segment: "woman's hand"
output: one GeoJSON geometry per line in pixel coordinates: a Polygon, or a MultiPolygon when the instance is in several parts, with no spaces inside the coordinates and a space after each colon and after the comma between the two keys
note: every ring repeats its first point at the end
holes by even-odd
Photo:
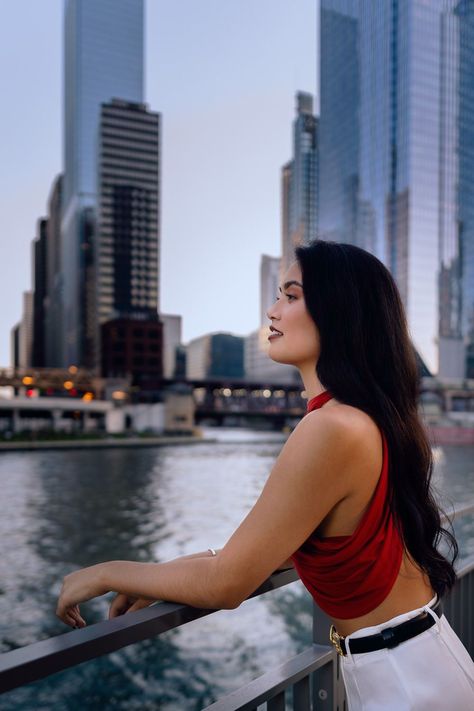
{"type": "Polygon", "coordinates": [[[56,615],[64,622],[74,628],[87,626],[80,613],[79,603],[83,602],[104,594],[109,591],[104,585],[103,576],[104,564],[99,564],[76,571],[65,576],[59,597],[56,611],[56,615]]]}
{"type": "Polygon", "coordinates": [[[142,597],[139,598],[126,595],[127,594],[119,593],[114,597],[109,609],[109,619],[144,608],[152,604],[156,600],[142,597]]]}
{"type": "Polygon", "coordinates": [[[220,596],[223,582],[216,583],[216,566],[217,556],[210,556],[208,551],[202,554],[196,554],[162,563],[151,563],[117,560],[109,561],[74,572],[65,577],[59,598],[56,613],[61,620],[72,627],[84,627],[86,623],[80,613],[79,604],[94,597],[113,591],[116,595],[110,607],[109,619],[146,607],[158,600],[169,600],[207,609],[218,609],[226,605],[225,599],[220,596]]]}

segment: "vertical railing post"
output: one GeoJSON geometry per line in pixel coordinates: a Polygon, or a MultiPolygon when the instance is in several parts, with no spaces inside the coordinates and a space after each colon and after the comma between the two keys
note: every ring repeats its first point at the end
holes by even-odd
{"type": "Polygon", "coordinates": [[[474,607],[473,603],[474,595],[474,558],[463,567],[462,572],[459,576],[454,586],[446,595],[443,600],[444,613],[450,624],[472,657],[474,653],[474,607]]]}
{"type": "Polygon", "coordinates": [[[343,708],[344,690],[342,678],[340,675],[339,662],[337,653],[330,643],[329,639],[330,619],[313,601],[313,643],[331,649],[332,653],[332,662],[322,667],[313,673],[313,708],[317,711],[337,711],[343,708]]]}

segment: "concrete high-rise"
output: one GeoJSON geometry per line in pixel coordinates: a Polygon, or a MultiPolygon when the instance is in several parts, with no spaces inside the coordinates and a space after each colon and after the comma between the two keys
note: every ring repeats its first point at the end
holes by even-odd
{"type": "Polygon", "coordinates": [[[32,246],[33,286],[33,337],[31,351],[31,365],[35,367],[43,367],[46,365],[45,360],[45,308],[47,277],[47,239],[48,219],[42,218],[37,221],[37,236],[33,242],[32,246]]]}
{"type": "Polygon", "coordinates": [[[160,313],[160,319],[163,324],[163,376],[166,378],[173,378],[177,373],[177,359],[179,350],[182,345],[182,317],[179,315],[166,314],[160,313]]]}
{"type": "Polygon", "coordinates": [[[95,365],[99,367],[100,359],[102,326],[111,320],[126,319],[154,322],[158,320],[159,269],[160,115],[147,109],[146,105],[114,99],[102,105],[100,114],[98,164],[98,207],[93,239],[92,267],[90,274],[93,286],[92,308],[86,313],[86,332],[95,334],[91,350],[95,350],[95,365]]]}
{"type": "Polygon", "coordinates": [[[34,317],[33,302],[33,293],[30,289],[30,291],[23,292],[23,306],[22,317],[19,325],[18,340],[19,360],[18,365],[22,368],[28,368],[32,366],[33,342],[34,317]]]}
{"type": "Polygon", "coordinates": [[[298,92],[296,96],[296,117],[293,122],[293,158],[282,168],[281,185],[282,225],[282,248],[281,271],[285,272],[294,257],[294,248],[300,244],[305,244],[316,237],[318,208],[317,201],[318,162],[317,158],[318,148],[318,138],[317,119],[313,113],[313,95],[303,92],[298,92]]]}
{"type": "Polygon", "coordinates": [[[115,99],[102,105],[99,130],[99,152],[98,171],[99,175],[96,235],[94,242],[94,260],[96,275],[97,313],[100,324],[118,316],[133,318],[155,317],[158,310],[159,239],[160,189],[159,177],[160,115],[151,111],[144,105],[115,99]]]}
{"type": "Polygon", "coordinates": [[[269,320],[267,315],[267,311],[274,302],[278,294],[278,288],[280,281],[280,258],[263,254],[261,255],[260,272],[260,326],[269,326],[269,320]]]}
{"type": "Polygon", "coordinates": [[[59,174],[54,180],[49,197],[46,242],[46,290],[44,306],[45,316],[45,332],[44,336],[45,366],[50,367],[61,367],[63,363],[62,353],[63,345],[62,281],[61,235],[60,231],[62,200],[63,176],[59,174]]]}
{"type": "Polygon", "coordinates": [[[64,365],[82,364],[90,359],[91,334],[87,332],[87,312],[90,308],[90,295],[83,286],[89,282],[90,258],[96,217],[97,197],[98,135],[101,104],[115,97],[138,103],[143,102],[144,66],[143,62],[144,8],[143,0],[67,0],[65,18],[64,121],[64,178],[61,234],[63,261],[62,265],[64,316],[64,365]]]}
{"type": "Polygon", "coordinates": [[[474,67],[474,6],[463,0],[382,0],[321,0],[320,32],[321,68],[321,104],[319,130],[319,202],[318,229],[320,238],[355,243],[377,255],[389,267],[399,286],[414,344],[432,372],[452,377],[474,377],[474,141],[471,127],[474,122],[474,87],[471,80],[474,67]]]}

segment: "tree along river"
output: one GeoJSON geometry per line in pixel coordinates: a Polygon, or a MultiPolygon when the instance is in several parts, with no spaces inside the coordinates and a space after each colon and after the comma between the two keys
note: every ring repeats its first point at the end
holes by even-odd
{"type": "MultiPolygon", "coordinates": [[[[143,449],[85,450],[3,453],[0,458],[0,484],[2,507],[0,522],[0,651],[6,651],[68,631],[54,613],[63,575],[74,569],[110,559],[161,561],[212,547],[221,548],[255,502],[285,439],[279,434],[246,430],[208,429],[205,434],[219,441],[143,449]]],[[[165,711],[196,710],[306,648],[311,642],[311,598],[299,581],[245,603],[237,609],[221,611],[150,640],[129,647],[0,696],[0,710],[37,710],[161,709],[165,711]]],[[[474,446],[446,446],[436,448],[434,483],[444,502],[461,503],[474,500],[474,446]]],[[[464,558],[474,553],[474,516],[461,517],[455,528],[464,558]]],[[[89,624],[107,617],[109,595],[82,605],[82,613],[89,624]]]]}

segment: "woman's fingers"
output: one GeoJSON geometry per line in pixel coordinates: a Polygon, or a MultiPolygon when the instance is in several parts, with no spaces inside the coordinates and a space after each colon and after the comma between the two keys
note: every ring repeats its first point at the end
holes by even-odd
{"type": "Polygon", "coordinates": [[[70,611],[66,611],[62,617],[61,616],[62,621],[73,628],[75,628],[79,625],[75,617],[70,611]]]}
{"type": "Polygon", "coordinates": [[[109,619],[122,615],[127,612],[131,605],[133,605],[137,598],[128,596],[122,593],[118,593],[115,597],[112,602],[109,609],[109,619]]]}
{"type": "Polygon", "coordinates": [[[80,613],[79,605],[75,605],[72,609],[74,617],[77,623],[77,626],[81,628],[86,626],[86,623],[80,613]]]}
{"type": "Polygon", "coordinates": [[[127,615],[129,613],[137,610],[142,609],[150,605],[155,601],[151,599],[141,598],[139,598],[131,605],[127,611],[127,615]]]}
{"type": "Polygon", "coordinates": [[[64,610],[61,615],[58,615],[63,622],[74,628],[81,628],[87,625],[78,611],[71,607],[64,610]]]}
{"type": "MultiPolygon", "coordinates": [[[[152,604],[155,601],[152,599],[132,597],[122,593],[118,593],[114,598],[110,605],[108,618],[112,619],[118,616],[144,608],[152,604]]],[[[86,622],[81,615],[79,605],[69,606],[62,601],[59,602],[57,613],[58,617],[64,622],[74,628],[81,628],[86,626],[86,622]]]]}
{"type": "Polygon", "coordinates": [[[69,605],[60,599],[58,602],[56,613],[57,617],[65,623],[74,628],[81,628],[87,625],[80,613],[79,605],[69,605]]]}
{"type": "MultiPolygon", "coordinates": [[[[111,602],[108,615],[109,619],[147,607],[156,601],[146,598],[137,598],[126,595],[122,593],[118,593],[111,602]]],[[[79,605],[77,604],[73,606],[60,606],[57,613],[61,620],[73,628],[82,628],[86,626],[86,622],[81,615],[79,605]]]]}

